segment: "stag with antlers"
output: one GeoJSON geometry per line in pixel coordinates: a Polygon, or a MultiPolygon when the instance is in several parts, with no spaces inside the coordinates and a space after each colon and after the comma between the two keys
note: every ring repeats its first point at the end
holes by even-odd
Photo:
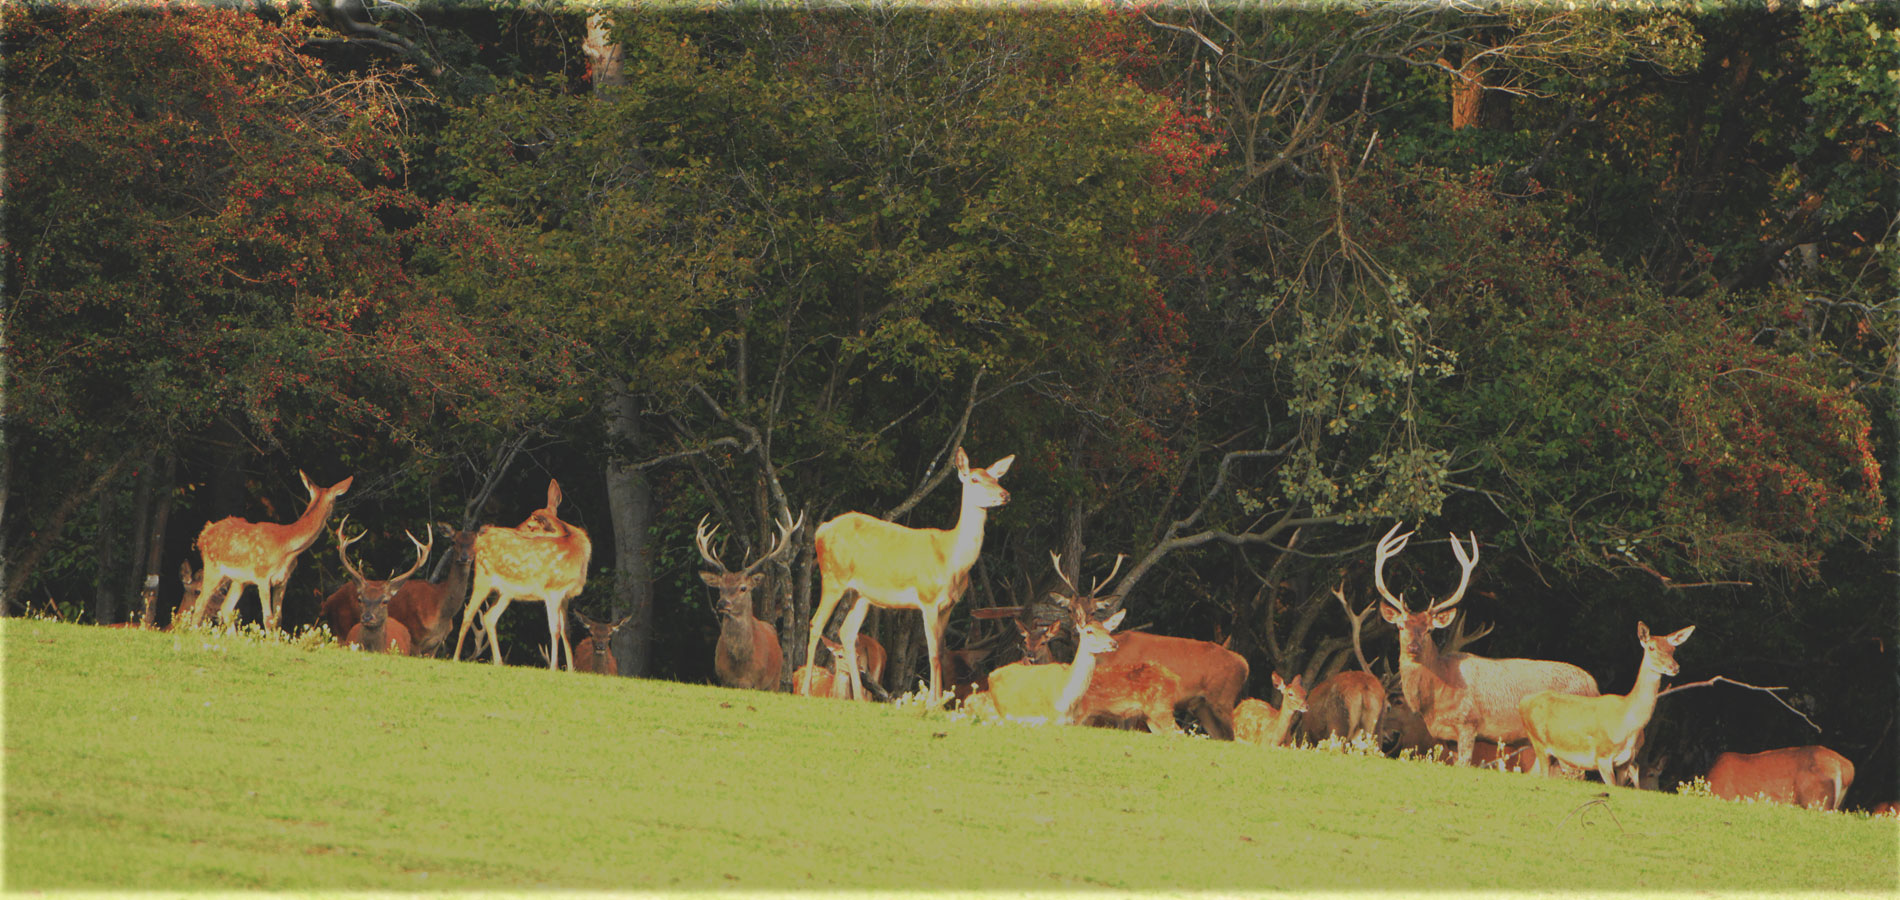
{"type": "Polygon", "coordinates": [[[349,559],[347,549],[366,535],[367,531],[350,538],[345,535],[348,518],[346,515],[335,528],[338,554],[344,568],[351,578],[361,610],[360,621],[351,628],[344,642],[345,647],[360,647],[369,652],[383,653],[393,649],[406,656],[413,652],[412,635],[404,624],[390,616],[390,604],[402,588],[427,560],[433,548],[433,531],[428,532],[431,539],[426,545],[405,531],[417,551],[417,559],[410,569],[386,581],[374,581],[367,578],[349,559]]]}
{"type": "Polygon", "coordinates": [[[1397,628],[1400,642],[1400,677],[1406,704],[1419,715],[1434,738],[1457,741],[1456,765],[1470,766],[1476,740],[1481,737],[1505,745],[1527,739],[1518,704],[1524,697],[1543,690],[1592,697],[1600,695],[1594,678],[1577,666],[1562,662],[1528,659],[1492,659],[1459,652],[1441,653],[1430,637],[1432,630],[1450,626],[1478,560],[1478,543],[1472,534],[1469,551],[1452,535],[1452,547],[1463,573],[1454,593],[1418,612],[1409,612],[1402,598],[1388,591],[1383,574],[1384,563],[1404,549],[1413,533],[1397,534],[1401,524],[1395,524],[1377,544],[1374,581],[1382,600],[1381,616],[1397,628]]]}
{"type": "Polygon", "coordinates": [[[708,517],[702,517],[696,529],[696,543],[703,560],[715,571],[701,572],[702,581],[719,592],[715,607],[721,618],[720,636],[715,649],[715,674],[725,686],[770,691],[776,690],[783,658],[777,634],[772,626],[754,616],[754,592],[766,577],[760,570],[767,562],[780,558],[792,545],[790,538],[803,524],[802,514],[797,522],[779,521],[777,540],[767,552],[737,572],[730,571],[720,560],[711,543],[718,526],[708,527],[708,517]]]}

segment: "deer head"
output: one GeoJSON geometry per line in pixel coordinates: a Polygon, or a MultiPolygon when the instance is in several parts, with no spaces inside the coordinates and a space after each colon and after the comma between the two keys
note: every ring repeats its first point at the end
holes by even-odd
{"type": "Polygon", "coordinates": [[[416,573],[427,560],[433,545],[433,531],[428,531],[430,539],[427,544],[414,538],[413,534],[405,532],[417,550],[417,561],[406,571],[386,581],[371,581],[350,561],[347,552],[349,546],[361,540],[368,532],[363,532],[354,537],[345,537],[348,515],[337,524],[335,532],[338,542],[338,553],[343,566],[354,582],[362,608],[362,623],[366,629],[381,628],[387,621],[389,600],[393,599],[404,583],[416,573]]]}
{"type": "Polygon", "coordinates": [[[1479,547],[1474,534],[1470,535],[1470,551],[1466,551],[1454,534],[1450,536],[1453,552],[1461,568],[1461,578],[1455,591],[1446,598],[1430,604],[1422,611],[1414,614],[1408,610],[1401,595],[1396,597],[1388,588],[1383,577],[1383,567],[1388,560],[1403,550],[1413,533],[1396,534],[1402,523],[1396,523],[1379,541],[1376,550],[1374,577],[1376,588],[1383,601],[1380,607],[1381,617],[1398,629],[1402,654],[1413,659],[1427,658],[1437,653],[1430,636],[1431,630],[1450,626],[1456,614],[1455,606],[1463,598],[1478,559],[1479,547]]]}
{"type": "Polygon", "coordinates": [[[715,608],[719,614],[743,619],[754,615],[753,591],[763,582],[765,576],[760,570],[764,564],[783,555],[791,546],[790,535],[802,527],[803,514],[795,522],[783,521],[777,522],[778,534],[773,545],[760,557],[737,572],[730,571],[720,560],[711,543],[719,526],[708,527],[708,517],[702,517],[696,529],[696,543],[702,558],[714,571],[700,573],[704,582],[720,592],[715,608]]]}

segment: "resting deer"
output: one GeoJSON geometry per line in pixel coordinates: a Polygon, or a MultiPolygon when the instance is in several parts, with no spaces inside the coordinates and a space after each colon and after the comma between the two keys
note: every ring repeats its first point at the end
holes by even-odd
{"type": "MultiPolygon", "coordinates": [[[[1117,634],[1117,648],[1098,661],[1102,667],[1126,667],[1145,662],[1157,663],[1179,677],[1179,686],[1170,705],[1176,709],[1191,705],[1206,733],[1219,740],[1233,740],[1233,716],[1250,671],[1245,658],[1219,645],[1205,641],[1132,631],[1117,634]]],[[[1118,556],[1115,569],[1105,578],[1098,580],[1087,595],[1063,576],[1062,581],[1070,596],[1057,598],[1080,608],[1086,616],[1097,617],[1108,612],[1098,592],[1113,579],[1124,557],[1118,556]]],[[[1058,576],[1062,573],[1059,557],[1055,557],[1058,576]]]]}
{"type": "Polygon", "coordinates": [[[1775,802],[1825,810],[1838,810],[1854,779],[1855,767],[1843,755],[1823,746],[1811,745],[1763,751],[1751,754],[1723,752],[1706,775],[1710,789],[1715,796],[1730,800],[1757,797],[1775,802]]]}
{"type": "Polygon", "coordinates": [[[806,660],[811,661],[830,618],[848,589],[863,598],[849,609],[839,635],[846,650],[843,671],[849,672],[853,697],[862,696],[855,643],[870,605],[893,609],[918,609],[923,619],[930,670],[929,702],[934,706],[944,701],[941,654],[943,635],[952,609],[969,585],[968,573],[980,554],[988,509],[1007,504],[1010,495],[999,483],[1014,460],[1011,454],[984,468],[970,468],[966,452],[959,446],[952,460],[962,487],[959,518],[953,530],[908,528],[858,512],[847,512],[820,525],[814,534],[816,558],[821,577],[821,597],[811,621],[806,660]]]}
{"type": "Polygon", "coordinates": [[[970,697],[975,707],[1013,718],[1048,721],[1065,725],[1077,723],[1077,707],[1098,667],[1100,655],[1112,651],[1117,643],[1111,633],[1120,623],[1126,611],[1118,611],[1102,622],[1073,609],[1072,621],[1078,632],[1078,647],[1073,663],[1032,664],[1020,662],[1000,667],[989,674],[990,690],[970,697]]]}
{"type": "Polygon", "coordinates": [[[576,647],[574,662],[576,671],[618,676],[617,658],[612,654],[610,644],[611,637],[631,620],[632,612],[618,621],[606,622],[595,621],[583,613],[576,612],[578,617],[588,634],[576,647]]]}
{"type": "MultiPolygon", "coordinates": [[[[445,523],[437,523],[438,532],[450,539],[451,566],[443,582],[433,582],[411,579],[405,582],[389,604],[389,616],[407,628],[414,642],[413,656],[432,656],[440,649],[467,599],[472,568],[475,531],[458,530],[445,523]]],[[[362,614],[354,580],[340,586],[323,601],[319,615],[333,635],[344,636],[362,614]]]]}
{"type": "Polygon", "coordinates": [[[754,592],[766,577],[759,569],[766,563],[783,555],[793,545],[790,536],[802,526],[803,516],[796,522],[779,522],[776,542],[761,557],[738,572],[729,571],[710,546],[716,527],[707,528],[707,517],[702,517],[696,531],[696,543],[703,560],[716,571],[700,573],[703,581],[720,593],[714,608],[721,618],[720,634],[715,649],[715,673],[720,682],[729,687],[777,691],[783,657],[777,635],[772,626],[754,617],[754,592]]]}
{"type": "Polygon", "coordinates": [[[1297,676],[1290,682],[1284,681],[1276,671],[1272,676],[1272,682],[1282,695],[1282,705],[1277,709],[1263,700],[1248,698],[1238,703],[1234,716],[1234,740],[1266,746],[1279,746],[1286,743],[1294,715],[1308,709],[1308,696],[1301,683],[1302,676],[1297,676]]]}
{"type": "MultiPolygon", "coordinates": [[[[793,692],[804,696],[827,697],[834,699],[850,699],[849,686],[840,672],[843,645],[825,636],[821,642],[831,654],[830,666],[805,665],[798,668],[792,675],[793,692]]],[[[884,693],[878,683],[886,657],[883,647],[870,634],[860,634],[858,640],[859,657],[870,661],[863,675],[873,694],[884,693]]],[[[868,700],[873,698],[867,696],[860,699],[868,700]]]]}
{"type": "Polygon", "coordinates": [[[328,488],[319,488],[300,470],[299,475],[311,499],[299,519],[289,524],[255,523],[233,516],[205,525],[195,542],[202,558],[202,583],[186,625],[196,627],[208,614],[209,600],[230,584],[219,613],[219,623],[228,623],[247,585],[259,595],[262,620],[267,630],[278,628],[284,588],[300,554],[318,539],[337,499],[348,490],[354,478],[346,478],[328,488]]]}
{"type": "Polygon", "coordinates": [[[1150,733],[1178,735],[1183,733],[1175,720],[1173,699],[1181,693],[1180,677],[1159,663],[1143,662],[1130,666],[1104,666],[1098,662],[1088,686],[1075,706],[1074,717],[1085,724],[1103,727],[1144,727],[1150,733]]]}
{"type": "Polygon", "coordinates": [[[1627,765],[1631,784],[1641,783],[1634,757],[1643,731],[1653,713],[1661,678],[1680,672],[1673,653],[1694,631],[1693,625],[1666,636],[1652,637],[1645,623],[1638,622],[1637,639],[1645,654],[1634,686],[1629,694],[1591,697],[1547,691],[1529,694],[1520,701],[1519,710],[1533,749],[1533,774],[1546,774],[1547,755],[1582,769],[1595,768],[1606,786],[1615,785],[1614,768],[1627,765]]]}
{"type": "Polygon", "coordinates": [[[369,652],[382,653],[394,649],[405,656],[413,652],[412,636],[406,626],[390,616],[390,604],[400,589],[425,563],[432,549],[433,533],[427,545],[408,534],[417,551],[417,560],[409,570],[387,581],[368,580],[349,559],[346,549],[366,535],[366,531],[353,538],[345,537],[348,516],[335,529],[338,554],[344,568],[351,578],[361,609],[359,622],[350,629],[344,642],[345,647],[360,647],[369,652]]]}
{"type": "Polygon", "coordinates": [[[1473,535],[1468,553],[1453,534],[1452,549],[1463,571],[1457,588],[1450,596],[1415,614],[1387,589],[1383,576],[1383,564],[1403,549],[1413,534],[1395,535],[1400,526],[1396,523],[1378,543],[1374,574],[1376,587],[1384,602],[1380,608],[1382,618],[1397,627],[1400,644],[1400,678],[1406,703],[1419,715],[1434,738],[1457,741],[1456,765],[1471,765],[1474,741],[1481,736],[1506,745],[1527,738],[1517,704],[1525,695],[1548,690],[1594,698],[1599,692],[1594,679],[1582,669],[1567,663],[1527,659],[1494,659],[1458,652],[1441,654],[1431,638],[1431,630],[1450,625],[1478,560],[1478,545],[1473,535]]]}
{"type": "Polygon", "coordinates": [[[542,603],[547,607],[551,651],[548,659],[550,670],[558,668],[561,654],[565,650],[569,672],[574,668],[573,650],[566,628],[568,602],[584,589],[592,545],[585,530],[560,520],[556,512],[562,496],[557,480],[550,480],[545,508],[536,511],[521,527],[482,526],[474,539],[471,594],[463,609],[454,658],[459,660],[462,646],[475,616],[479,611],[495,665],[503,665],[496,626],[507,605],[516,600],[542,603]],[[482,606],[492,594],[496,601],[482,613],[482,606]]]}

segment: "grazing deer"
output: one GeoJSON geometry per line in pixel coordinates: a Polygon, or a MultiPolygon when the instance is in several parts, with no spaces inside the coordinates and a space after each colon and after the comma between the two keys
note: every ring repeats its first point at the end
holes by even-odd
{"type": "Polygon", "coordinates": [[[352,539],[345,536],[348,516],[344,516],[335,529],[338,554],[344,568],[351,578],[361,609],[359,622],[350,629],[344,642],[345,647],[360,647],[369,652],[382,653],[394,648],[403,655],[411,655],[414,646],[407,626],[390,616],[390,604],[400,589],[425,563],[432,549],[433,533],[427,545],[408,534],[417,551],[417,560],[409,570],[387,581],[368,580],[348,558],[347,547],[363,538],[367,532],[360,533],[352,539]]]}
{"type": "Polygon", "coordinates": [[[1282,692],[1282,705],[1277,709],[1263,700],[1251,698],[1241,701],[1235,709],[1233,724],[1235,740],[1265,746],[1280,746],[1286,742],[1294,715],[1308,709],[1308,694],[1302,687],[1300,675],[1289,682],[1284,681],[1276,671],[1272,676],[1273,685],[1282,692]]]}
{"type": "Polygon", "coordinates": [[[1032,664],[1020,662],[1000,667],[989,674],[990,690],[970,697],[979,709],[992,709],[1001,716],[1049,721],[1065,725],[1077,723],[1076,709],[1097,669],[1100,656],[1115,649],[1116,640],[1111,633],[1120,623],[1126,611],[1118,611],[1101,622],[1073,607],[1072,621],[1078,633],[1078,648],[1073,663],[1032,664]]]}
{"type": "Polygon", "coordinates": [[[715,649],[715,673],[721,683],[729,687],[776,691],[783,658],[776,631],[767,623],[754,617],[754,593],[766,576],[759,570],[764,564],[781,556],[793,545],[790,536],[802,526],[802,514],[797,523],[779,521],[776,543],[758,559],[737,572],[729,571],[711,548],[712,535],[718,527],[707,528],[707,517],[702,517],[696,531],[696,543],[703,560],[716,571],[700,573],[703,581],[720,593],[714,608],[721,618],[720,634],[715,649]]]}
{"type": "Polygon", "coordinates": [[[1843,798],[1854,780],[1854,764],[1838,753],[1824,746],[1812,745],[1769,750],[1750,754],[1726,752],[1719,755],[1706,776],[1714,796],[1730,800],[1757,797],[1775,802],[1825,810],[1839,809],[1843,798]]]}
{"type": "MultiPolygon", "coordinates": [[[[1212,642],[1132,631],[1117,634],[1117,647],[1098,662],[1105,667],[1125,667],[1144,662],[1157,663],[1179,677],[1179,688],[1170,705],[1177,708],[1191,705],[1205,732],[1218,740],[1233,740],[1233,714],[1250,673],[1246,658],[1212,642]]],[[[1106,578],[1098,580],[1087,595],[1064,577],[1059,557],[1052,554],[1058,574],[1069,596],[1055,595],[1056,599],[1080,609],[1090,618],[1106,614],[1099,592],[1112,580],[1124,557],[1118,556],[1115,567],[1106,578]]]]}
{"type": "Polygon", "coordinates": [[[326,488],[319,488],[300,470],[299,475],[311,499],[298,519],[290,524],[256,523],[232,516],[205,525],[195,542],[202,561],[202,583],[186,624],[195,627],[207,617],[210,599],[230,584],[219,612],[219,623],[228,623],[247,585],[254,588],[259,597],[264,627],[268,630],[278,628],[283,595],[288,578],[300,554],[318,539],[337,499],[349,489],[353,476],[326,488]]]}
{"type": "Polygon", "coordinates": [[[1010,495],[999,483],[1014,460],[1011,454],[984,468],[970,468],[966,452],[959,446],[952,460],[962,487],[959,518],[953,530],[908,528],[858,512],[846,512],[822,524],[815,532],[815,553],[821,577],[821,598],[811,621],[806,660],[810,662],[833,612],[847,591],[855,591],[862,599],[849,608],[839,634],[846,649],[843,670],[851,673],[850,685],[854,696],[862,696],[854,644],[870,605],[893,609],[916,609],[922,615],[930,667],[930,704],[942,703],[942,638],[952,609],[969,585],[968,573],[980,554],[988,509],[1007,504],[1010,495]]]}
{"type": "Polygon", "coordinates": [[[608,622],[596,621],[577,611],[577,615],[588,634],[575,648],[574,666],[576,671],[618,676],[618,663],[609,646],[612,635],[632,619],[632,612],[618,621],[608,622]]]}
{"type": "Polygon", "coordinates": [[[548,659],[550,670],[558,669],[561,653],[566,652],[569,672],[574,668],[573,650],[566,629],[567,603],[584,589],[592,545],[585,530],[560,520],[557,511],[562,495],[557,481],[550,479],[546,507],[536,511],[521,527],[482,526],[473,541],[472,590],[463,611],[454,658],[459,660],[463,643],[478,611],[495,666],[503,665],[496,627],[502,613],[513,600],[542,603],[547,607],[551,651],[548,659]],[[483,613],[482,607],[492,594],[497,598],[483,613]]]}
{"type": "MultiPolygon", "coordinates": [[[[181,562],[180,579],[182,587],[182,596],[171,618],[171,628],[177,628],[193,616],[198,604],[199,596],[202,589],[202,572],[194,569],[188,559],[181,562]]],[[[219,598],[215,595],[206,602],[214,602],[219,598]]]]}
{"type": "Polygon", "coordinates": [[[1694,625],[1665,636],[1652,637],[1645,623],[1639,621],[1636,635],[1644,655],[1634,686],[1629,694],[1588,697],[1545,690],[1525,696],[1519,703],[1519,712],[1533,749],[1533,774],[1546,774],[1547,755],[1582,769],[1595,768],[1606,787],[1616,783],[1613,768],[1628,765],[1631,784],[1641,782],[1634,759],[1641,733],[1653,714],[1661,678],[1680,672],[1673,652],[1693,633],[1694,625]]]}
{"type": "Polygon", "coordinates": [[[1418,714],[1436,739],[1457,741],[1456,765],[1471,765],[1474,741],[1481,736],[1505,745],[1526,739],[1518,704],[1523,697],[1542,690],[1593,697],[1600,693],[1593,678],[1581,668],[1566,663],[1527,659],[1494,659],[1458,652],[1441,654],[1431,639],[1431,630],[1450,625],[1478,560],[1478,544],[1472,535],[1469,554],[1453,534],[1452,549],[1463,571],[1457,588],[1450,596],[1415,614],[1387,589],[1383,576],[1383,564],[1403,549],[1413,533],[1396,536],[1398,523],[1376,545],[1375,585],[1384,602],[1380,608],[1382,618],[1397,627],[1400,644],[1400,679],[1406,703],[1418,714]]]}

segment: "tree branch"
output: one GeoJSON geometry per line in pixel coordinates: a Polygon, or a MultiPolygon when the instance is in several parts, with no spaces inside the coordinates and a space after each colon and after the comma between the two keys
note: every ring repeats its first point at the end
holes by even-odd
{"type": "Polygon", "coordinates": [[[972,412],[978,404],[978,388],[986,370],[979,369],[972,380],[965,406],[957,424],[945,444],[933,458],[933,470],[908,497],[880,517],[889,522],[905,514],[940,484],[947,476],[951,467],[942,464],[963,441],[972,412]]]}
{"type": "Polygon", "coordinates": [[[1765,687],[1749,684],[1722,676],[1716,676],[1706,680],[1674,686],[1658,692],[1657,698],[1679,691],[1709,686],[1718,682],[1724,682],[1753,690],[1770,694],[1776,701],[1804,720],[1819,733],[1824,731],[1807,716],[1773,692],[1786,690],[1786,686],[1765,687]]]}

